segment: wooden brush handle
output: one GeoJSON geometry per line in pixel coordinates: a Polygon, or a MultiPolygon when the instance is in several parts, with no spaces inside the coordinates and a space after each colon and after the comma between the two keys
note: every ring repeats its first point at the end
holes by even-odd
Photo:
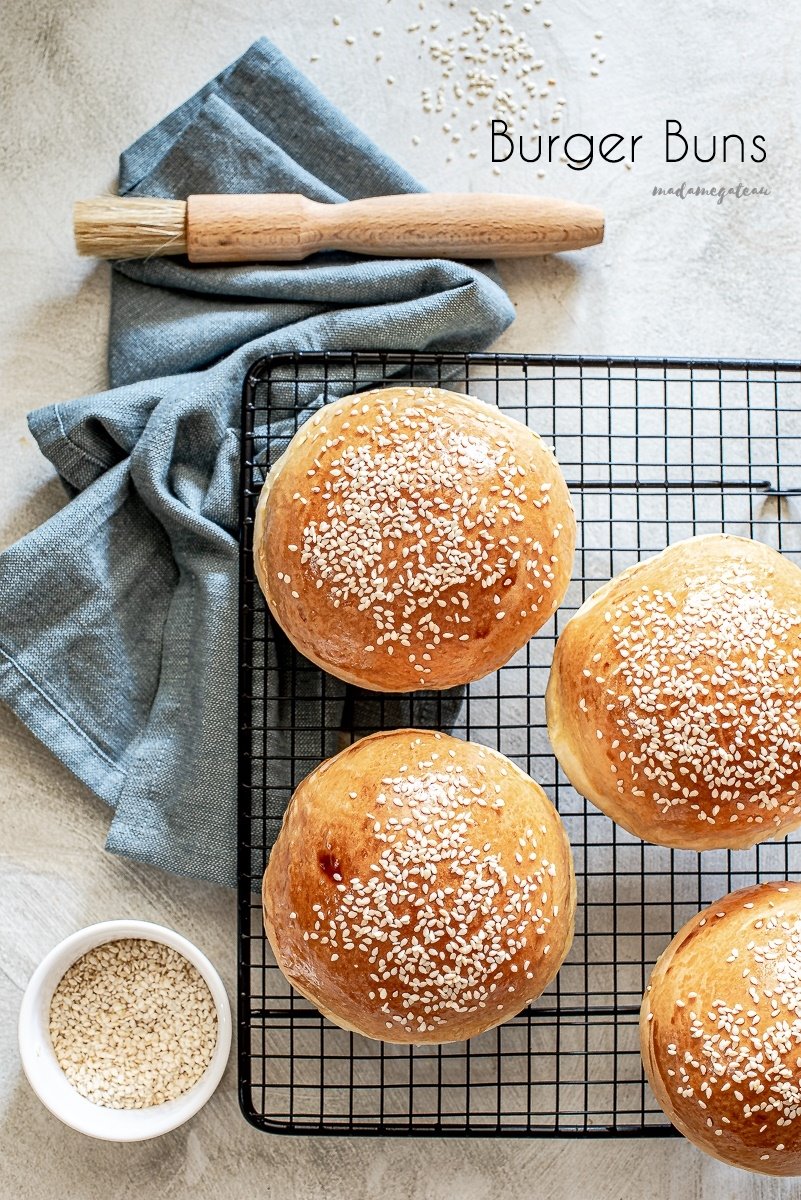
{"type": "Polygon", "coordinates": [[[507,194],[420,194],[394,195],[333,204],[316,202],[297,195],[271,194],[196,195],[188,197],[186,235],[188,258],[195,263],[246,261],[299,261],[316,251],[329,250],[399,257],[497,258],[523,257],[577,249],[603,241],[604,217],[599,209],[559,199],[507,194]]]}

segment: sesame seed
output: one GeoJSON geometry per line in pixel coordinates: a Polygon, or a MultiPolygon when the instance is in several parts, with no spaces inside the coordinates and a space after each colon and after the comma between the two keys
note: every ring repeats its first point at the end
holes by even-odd
{"type": "MultiPolygon", "coordinates": [[[[535,994],[517,980],[536,977],[529,969],[533,939],[542,939],[542,956],[551,952],[548,930],[559,912],[550,897],[561,888],[548,883],[555,870],[554,863],[524,861],[523,853],[535,845],[533,825],[514,830],[517,850],[500,852],[490,833],[501,819],[475,803],[488,788],[506,788],[510,772],[500,754],[484,750],[468,761],[454,755],[443,735],[418,735],[408,743],[412,752],[403,768],[389,766],[378,793],[366,806],[381,814],[364,835],[376,844],[371,869],[347,874],[347,888],[337,893],[336,906],[316,904],[318,945],[326,944],[330,962],[368,960],[369,976],[382,1003],[387,1028],[434,1028],[454,1015],[491,1007],[502,1013],[514,994],[516,1012],[519,992],[535,994]],[[390,802],[381,811],[377,803],[382,796],[390,802]],[[436,740],[448,753],[432,748],[436,740]]],[[[496,792],[498,808],[504,802],[496,792]]]]}
{"type": "MultiPolygon", "coordinates": [[[[477,593],[494,604],[496,621],[504,621],[515,601],[514,586],[529,589],[534,578],[547,590],[554,574],[550,520],[546,511],[532,507],[529,496],[538,461],[528,459],[525,467],[515,459],[515,445],[491,411],[466,431],[462,411],[430,389],[408,389],[405,394],[364,393],[359,404],[327,409],[327,425],[312,432],[306,444],[313,463],[309,476],[317,489],[313,517],[303,518],[286,550],[297,554],[300,567],[315,574],[315,588],[334,609],[356,609],[371,628],[364,650],[377,663],[381,655],[403,661],[415,687],[425,685],[437,665],[450,657],[449,640],[467,643],[478,634],[471,611],[477,593]],[[359,421],[370,412],[371,424],[357,425],[346,440],[342,435],[344,414],[359,421]],[[519,543],[528,529],[526,558],[519,543]],[[520,527],[520,534],[509,532],[512,521],[520,527]]],[[[529,634],[538,616],[537,605],[529,602],[521,612],[529,634]]],[[[549,481],[538,484],[547,498],[549,481]]],[[[281,582],[291,584],[282,568],[281,582]]]]}
{"type": "MultiPolygon", "coordinates": [[[[752,928],[762,931],[762,940],[750,939],[740,951],[747,959],[740,986],[729,983],[727,994],[707,1002],[705,1013],[691,1010],[684,1016],[684,1004],[677,998],[678,1013],[671,1031],[683,1030],[696,1043],[692,1052],[688,1051],[672,1085],[682,1101],[708,1111],[707,1124],[710,1129],[718,1098],[729,1092],[740,1107],[744,1119],[772,1118],[778,1127],[794,1122],[801,1113],[801,1091],[797,1084],[798,1046],[801,1041],[801,916],[775,908],[773,901],[764,899],[763,914],[752,920],[752,928]],[[757,981],[765,998],[770,998],[770,1013],[762,1013],[754,1006],[760,1003],[757,981]]],[[[709,963],[708,985],[714,977],[716,925],[707,924],[704,937],[710,940],[701,960],[709,963]]],[[[765,1119],[759,1126],[760,1135],[770,1126],[765,1119]]],[[[724,1124],[730,1124],[728,1115],[717,1117],[724,1124]]],[[[726,961],[739,957],[736,947],[726,961]]],[[[699,996],[693,991],[687,999],[699,996]]]]}
{"type": "Polygon", "coordinates": [[[610,769],[621,792],[628,786],[632,795],[646,797],[661,814],[685,808],[687,820],[733,825],[741,818],[758,825],[769,819],[775,829],[796,822],[786,800],[797,791],[801,765],[798,690],[801,685],[801,612],[779,602],[746,561],[733,561],[718,575],[689,574],[674,594],[643,585],[614,617],[608,609],[603,615],[610,632],[606,651],[614,660],[609,684],[590,667],[601,658],[597,650],[581,668],[582,678],[607,685],[587,702],[586,690],[577,705],[588,721],[603,711],[616,727],[611,749],[619,751],[610,769]]]}
{"type": "Polygon", "coordinates": [[[207,1068],[217,1041],[217,1011],[207,985],[194,966],[171,947],[146,939],[123,939],[96,946],[71,965],[53,993],[49,1013],[49,1032],[55,1056],[69,1083],[84,1097],[101,1107],[117,1109],[143,1109],[178,1098],[196,1083],[207,1068]]]}

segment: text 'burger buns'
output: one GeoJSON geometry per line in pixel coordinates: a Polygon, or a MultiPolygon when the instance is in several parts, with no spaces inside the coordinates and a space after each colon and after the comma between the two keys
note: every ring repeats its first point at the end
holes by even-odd
{"type": "Polygon", "coordinates": [[[548,731],[555,752],[572,785],[627,830],[649,842],[686,849],[745,848],[770,837],[780,837],[801,824],[801,570],[769,546],[733,536],[710,535],[683,541],[624,572],[594,594],[565,626],[557,645],[546,697],[548,731]]]}
{"type": "Polygon", "coordinates": [[[731,893],[691,919],[675,937],[656,963],[641,1009],[640,1030],[644,1067],[655,1096],[671,1122],[700,1149],[734,1166],[775,1175],[801,1175],[801,883],[770,882],[731,893]]]}
{"type": "Polygon", "coordinates": [[[469,1038],[508,1019],[538,996],[555,976],[573,940],[575,885],[570,847],[559,816],[538,785],[498,752],[439,733],[410,729],[373,734],[323,763],[296,788],[265,872],[263,890],[265,928],[278,963],[290,983],[339,1026],[372,1038],[399,1043],[441,1043],[469,1038]]]}
{"type": "Polygon", "coordinates": [[[268,475],[258,503],[254,534],[255,572],[274,617],[301,654],[335,676],[368,689],[389,692],[448,687],[473,681],[504,665],[552,615],[564,596],[571,574],[576,526],[569,494],[557,462],[538,435],[482,401],[433,388],[393,387],[342,398],[327,405],[305,423],[268,475]]]}

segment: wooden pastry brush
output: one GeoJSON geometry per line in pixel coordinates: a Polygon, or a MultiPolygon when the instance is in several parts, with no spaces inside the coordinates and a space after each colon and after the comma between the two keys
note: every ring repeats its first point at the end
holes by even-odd
{"type": "Polygon", "coordinates": [[[111,259],[137,259],[168,255],[186,255],[194,263],[273,261],[298,261],[317,251],[338,250],[361,254],[402,257],[493,258],[524,257],[577,249],[602,242],[605,218],[599,209],[560,199],[522,195],[421,193],[385,196],[338,203],[321,203],[293,194],[194,195],[185,200],[108,197],[76,202],[74,213],[75,240],[79,254],[111,259]]]}

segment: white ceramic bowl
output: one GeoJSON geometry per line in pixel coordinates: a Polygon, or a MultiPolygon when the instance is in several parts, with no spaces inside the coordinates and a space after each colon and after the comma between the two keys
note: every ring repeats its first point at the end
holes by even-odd
{"type": "Polygon", "coordinates": [[[192,943],[168,928],[142,921],[119,920],[100,923],[80,930],[57,945],[45,958],[31,977],[23,997],[18,1028],[22,1065],[30,1084],[44,1105],[65,1124],[80,1132],[99,1139],[127,1142],[149,1139],[165,1133],[184,1123],[198,1111],[212,1095],[222,1076],[229,1056],[232,1032],[230,1004],[220,976],[210,962],[192,943]],[[104,1108],[81,1096],[68,1081],[56,1059],[49,1033],[49,1012],[54,991],[68,968],[91,949],[107,942],[130,938],[147,939],[169,945],[195,966],[207,984],[217,1010],[218,1036],[211,1060],[204,1074],[187,1092],[175,1099],[149,1108],[128,1110],[104,1108]]]}

